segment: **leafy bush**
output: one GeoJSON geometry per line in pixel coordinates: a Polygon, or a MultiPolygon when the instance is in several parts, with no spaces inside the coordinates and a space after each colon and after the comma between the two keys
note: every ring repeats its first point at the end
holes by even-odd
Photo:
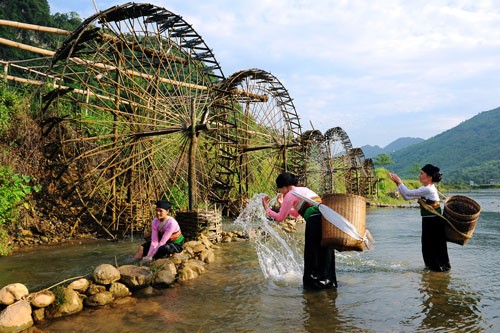
{"type": "Polygon", "coordinates": [[[0,84],[0,135],[10,126],[11,119],[13,115],[14,111],[19,99],[16,94],[9,89],[5,84],[0,84]]]}
{"type": "Polygon", "coordinates": [[[6,228],[14,221],[19,214],[19,207],[22,205],[27,208],[29,203],[25,202],[26,197],[34,191],[40,190],[40,186],[31,186],[30,184],[32,180],[30,176],[16,174],[8,167],[0,166],[0,255],[4,255],[8,253],[7,238],[6,228]]]}

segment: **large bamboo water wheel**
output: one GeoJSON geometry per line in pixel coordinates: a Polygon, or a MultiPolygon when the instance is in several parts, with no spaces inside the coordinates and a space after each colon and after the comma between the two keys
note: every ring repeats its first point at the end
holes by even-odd
{"type": "Polygon", "coordinates": [[[213,166],[220,157],[222,139],[234,124],[231,108],[222,107],[212,89],[213,85],[224,78],[222,71],[211,51],[200,36],[179,16],[165,9],[151,5],[130,3],[100,12],[86,19],[81,26],[72,33],[53,57],[49,74],[56,78],[54,89],[50,89],[45,96],[43,111],[44,133],[47,139],[45,154],[50,160],[54,175],[65,197],[79,200],[83,206],[81,216],[93,219],[112,236],[124,225],[129,226],[131,221],[138,223],[149,223],[156,200],[166,197],[179,209],[190,209],[209,204],[217,174],[213,166]]]}
{"type": "Polygon", "coordinates": [[[226,139],[224,148],[226,159],[220,161],[228,164],[220,170],[227,170],[227,177],[231,178],[235,185],[232,189],[231,197],[245,199],[256,193],[276,193],[275,180],[276,176],[282,171],[298,172],[302,169],[303,157],[300,146],[301,129],[297,113],[288,92],[277,78],[268,72],[258,69],[238,71],[220,83],[219,89],[226,96],[230,96],[231,102],[235,109],[235,119],[236,126],[226,139]]]}

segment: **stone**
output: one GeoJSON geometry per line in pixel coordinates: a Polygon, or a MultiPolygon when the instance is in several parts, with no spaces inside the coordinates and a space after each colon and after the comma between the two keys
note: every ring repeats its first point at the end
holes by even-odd
{"type": "Polygon", "coordinates": [[[85,279],[86,278],[81,278],[70,283],[67,287],[67,288],[72,289],[80,293],[85,293],[90,284],[89,280],[85,279]]]}
{"type": "Polygon", "coordinates": [[[33,326],[32,311],[31,307],[28,301],[24,300],[20,300],[8,306],[0,312],[0,332],[19,332],[33,326]]]}
{"type": "Polygon", "coordinates": [[[191,259],[190,255],[186,253],[182,252],[183,253],[174,253],[171,258],[175,265],[178,265],[191,259]]]}
{"type": "Polygon", "coordinates": [[[106,291],[106,287],[102,285],[92,283],[89,286],[86,290],[85,294],[91,296],[89,295],[94,295],[100,292],[106,291]]]}
{"type": "Polygon", "coordinates": [[[19,332],[33,326],[33,319],[31,316],[31,308],[30,303],[26,300],[20,300],[15,303],[8,306],[0,312],[0,332],[19,332]]]}
{"type": "Polygon", "coordinates": [[[54,293],[49,290],[42,290],[42,291],[31,294],[31,305],[34,306],[38,308],[43,308],[48,306],[54,302],[55,301],[55,297],[54,293]]]}
{"type": "Polygon", "coordinates": [[[210,263],[215,261],[215,254],[213,250],[211,249],[205,249],[199,253],[199,259],[204,262],[206,263],[210,263]]]}
{"type": "Polygon", "coordinates": [[[162,270],[158,272],[157,272],[155,276],[153,281],[153,285],[154,287],[163,288],[168,287],[175,283],[176,279],[176,275],[172,274],[169,270],[162,270]]]}
{"type": "Polygon", "coordinates": [[[105,285],[109,285],[114,282],[120,280],[120,272],[117,268],[110,264],[101,264],[94,269],[93,276],[95,282],[99,284],[105,285]]]}
{"type": "Polygon", "coordinates": [[[151,284],[153,277],[153,273],[149,267],[132,265],[124,265],[119,267],[119,271],[121,276],[120,282],[126,285],[129,289],[134,290],[143,288],[148,286],[151,284]]]}
{"type": "Polygon", "coordinates": [[[36,309],[32,309],[32,317],[35,323],[42,323],[45,318],[45,309],[43,308],[40,308],[36,309]]]}
{"type": "Polygon", "coordinates": [[[79,312],[83,309],[83,302],[78,293],[71,289],[64,288],[64,300],[62,304],[58,304],[55,302],[44,309],[46,309],[45,314],[47,318],[52,318],[59,317],[72,314],[79,312]]]}
{"type": "Polygon", "coordinates": [[[118,282],[113,282],[115,283],[112,283],[109,289],[109,290],[113,295],[115,299],[120,298],[126,297],[131,295],[131,293],[127,286],[122,283],[118,282]]]}
{"type": "Polygon", "coordinates": [[[30,293],[29,292],[26,286],[20,283],[15,283],[4,286],[1,290],[0,288],[0,304],[8,305],[12,304],[16,301],[21,299],[21,298],[26,296],[30,293]]]}
{"type": "Polygon", "coordinates": [[[112,302],[114,299],[114,297],[112,293],[108,291],[104,291],[88,297],[84,300],[85,305],[91,307],[102,306],[112,302]]]}
{"type": "Polygon", "coordinates": [[[197,272],[190,267],[188,266],[184,266],[179,272],[177,277],[179,281],[185,281],[193,279],[198,277],[199,275],[197,272]]]}
{"type": "Polygon", "coordinates": [[[156,260],[152,263],[151,268],[154,269],[158,266],[159,270],[167,270],[171,272],[174,276],[177,274],[177,270],[176,266],[172,260],[168,258],[164,258],[156,260]]]}

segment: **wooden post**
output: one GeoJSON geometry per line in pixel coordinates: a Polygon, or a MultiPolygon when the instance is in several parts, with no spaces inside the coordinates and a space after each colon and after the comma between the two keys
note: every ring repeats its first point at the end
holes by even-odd
{"type": "Polygon", "coordinates": [[[191,99],[191,129],[189,134],[191,140],[189,150],[189,164],[188,168],[189,198],[189,210],[193,211],[195,206],[197,205],[196,198],[197,191],[196,178],[196,153],[198,141],[197,139],[196,124],[197,118],[196,120],[195,104],[193,99],[191,99]]]}

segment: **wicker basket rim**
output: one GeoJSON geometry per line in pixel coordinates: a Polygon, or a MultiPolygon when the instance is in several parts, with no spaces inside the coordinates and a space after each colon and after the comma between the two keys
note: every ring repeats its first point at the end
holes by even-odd
{"type": "Polygon", "coordinates": [[[353,194],[345,193],[330,193],[320,196],[323,198],[329,197],[333,197],[338,196],[338,197],[342,196],[343,197],[347,197],[354,198],[362,200],[366,202],[366,198],[362,196],[353,194]]]}

